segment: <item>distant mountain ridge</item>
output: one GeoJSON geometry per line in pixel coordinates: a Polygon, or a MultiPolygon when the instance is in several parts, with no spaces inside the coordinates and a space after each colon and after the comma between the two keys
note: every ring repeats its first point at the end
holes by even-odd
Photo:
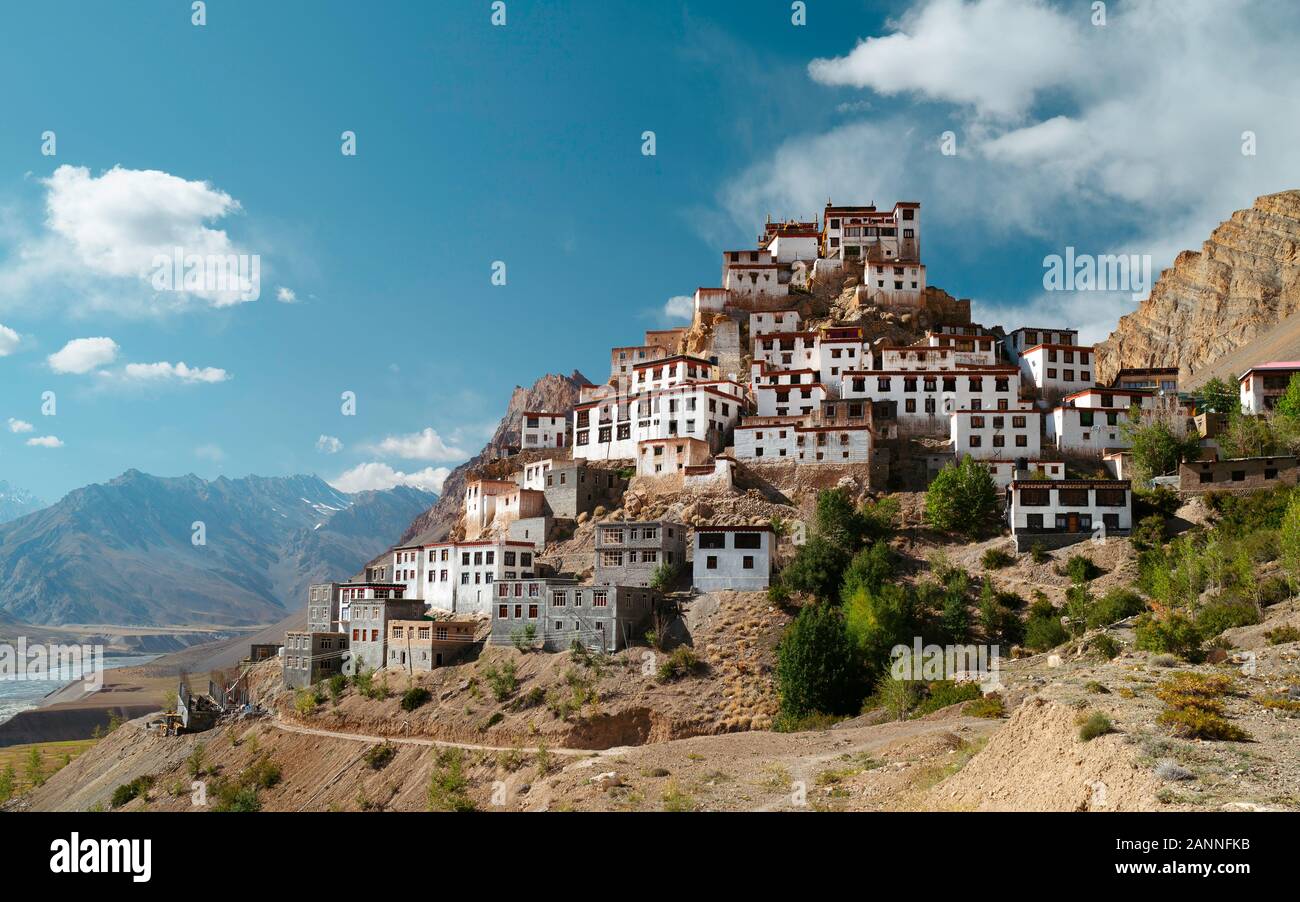
{"type": "Polygon", "coordinates": [[[8,522],[36,511],[46,506],[45,502],[37,498],[26,490],[13,486],[4,480],[0,480],[0,523],[8,522]]]}
{"type": "Polygon", "coordinates": [[[435,494],[408,487],[349,494],[338,491],[315,475],[205,480],[195,476],[157,477],[130,469],[111,481],[74,490],[55,504],[0,526],[0,612],[33,624],[96,623],[127,625],[244,625],[273,622],[304,602],[306,587],[313,581],[347,578],[402,533],[412,519],[438,501],[435,494]],[[195,544],[196,523],[201,523],[202,544],[195,544]]]}

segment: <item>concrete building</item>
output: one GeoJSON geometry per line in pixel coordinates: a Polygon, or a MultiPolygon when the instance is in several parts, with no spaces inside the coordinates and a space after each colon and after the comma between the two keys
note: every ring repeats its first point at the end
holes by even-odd
{"type": "Polygon", "coordinates": [[[981,366],[992,366],[998,364],[998,343],[994,337],[989,335],[927,331],[927,345],[931,347],[953,348],[955,362],[960,365],[981,366]]]}
{"type": "Polygon", "coordinates": [[[890,211],[878,211],[874,205],[862,206],[835,206],[828,203],[823,212],[821,256],[854,262],[875,261],[921,261],[920,230],[920,203],[898,202],[890,211]]]}
{"type": "Polygon", "coordinates": [[[1300,361],[1274,361],[1250,367],[1239,378],[1239,386],[1242,411],[1249,415],[1260,415],[1272,410],[1281,396],[1285,394],[1291,379],[1295,374],[1300,373],[1300,361]]]}
{"type": "Polygon", "coordinates": [[[688,467],[696,467],[708,464],[712,456],[707,443],[699,439],[678,437],[665,439],[650,439],[638,443],[637,475],[654,477],[679,475],[688,467]]]}
{"type": "Polygon", "coordinates": [[[817,221],[805,222],[791,220],[784,222],[767,224],[764,233],[759,239],[759,247],[769,251],[773,261],[782,264],[789,264],[801,261],[808,262],[814,261],[819,257],[820,243],[820,231],[817,221]]]}
{"type": "Polygon", "coordinates": [[[1065,328],[1053,328],[1021,327],[1005,335],[1003,344],[1008,358],[1011,362],[1018,364],[1024,352],[1033,347],[1040,345],[1077,346],[1078,330],[1065,328]]]}
{"type": "Polygon", "coordinates": [[[784,311],[756,312],[749,315],[749,334],[751,338],[767,334],[774,334],[798,332],[801,320],[800,314],[794,310],[784,311]]]}
{"type": "Polygon", "coordinates": [[[985,459],[981,461],[989,470],[999,490],[1005,490],[1020,472],[1020,479],[1059,480],[1065,478],[1065,463],[1060,461],[1026,459],[985,459]]]}
{"type": "Polygon", "coordinates": [[[524,466],[515,476],[516,483],[523,488],[540,491],[544,491],[546,487],[546,477],[556,463],[553,459],[544,459],[524,466]]]}
{"type": "Polygon", "coordinates": [[[307,631],[323,633],[340,631],[340,592],[342,584],[335,582],[310,585],[309,591],[307,631]]]}
{"type": "Polygon", "coordinates": [[[1107,450],[1130,448],[1132,444],[1124,434],[1123,426],[1129,422],[1130,409],[1126,407],[1105,408],[1084,406],[1066,406],[1055,408],[1045,420],[1046,432],[1049,441],[1060,453],[1100,455],[1107,450]]]}
{"type": "Polygon", "coordinates": [[[981,459],[1001,459],[1020,457],[1037,457],[1041,452],[1042,414],[1039,410],[1027,407],[1023,409],[995,410],[955,410],[951,416],[951,439],[954,453],[958,458],[969,455],[981,459]]]}
{"type": "MultiPolygon", "coordinates": [[[[1009,366],[987,367],[961,367],[952,364],[932,369],[885,369],[845,373],[839,396],[844,399],[867,399],[873,401],[873,423],[880,429],[882,420],[892,419],[900,435],[926,435],[949,438],[951,434],[951,414],[958,410],[981,411],[1007,411],[1021,408],[1019,369],[1009,366]]],[[[951,354],[950,348],[919,348],[920,352],[935,351],[951,354]]]]}
{"type": "Polygon", "coordinates": [[[723,286],[730,295],[738,297],[754,296],[783,297],[788,294],[788,284],[780,281],[781,264],[769,262],[765,263],[739,262],[727,264],[723,286]]]}
{"type": "Polygon", "coordinates": [[[582,460],[555,462],[545,475],[545,498],[548,511],[554,517],[565,519],[575,519],[582,513],[591,514],[598,506],[612,509],[620,504],[629,481],[616,470],[592,466],[582,460]]]}
{"type": "Polygon", "coordinates": [[[532,641],[548,651],[568,650],[575,641],[591,649],[615,653],[641,634],[660,595],[652,589],[619,585],[580,586],[572,579],[551,578],[501,582],[497,584],[490,639],[493,644],[511,644],[517,641],[532,641]]]}
{"type": "Polygon", "coordinates": [[[389,623],[387,667],[404,670],[408,673],[428,671],[452,663],[473,645],[477,627],[476,620],[445,620],[420,619],[416,620],[394,620],[389,623]]]}
{"type": "Polygon", "coordinates": [[[1127,535],[1132,527],[1131,485],[1127,480],[1070,479],[1052,481],[1020,479],[1018,475],[1008,486],[1007,516],[1015,541],[1017,551],[1025,551],[1037,542],[1047,547],[1061,547],[1099,535],[1127,535]]]}
{"type": "Polygon", "coordinates": [[[1023,350],[1019,358],[1020,370],[1026,382],[1035,386],[1041,397],[1048,399],[1094,385],[1094,352],[1092,346],[1040,344],[1023,350]]]}
{"type": "Polygon", "coordinates": [[[476,539],[491,526],[496,516],[498,497],[518,492],[520,486],[511,480],[471,479],[466,485],[463,506],[463,518],[466,538],[476,539]]]}
{"type": "Polygon", "coordinates": [[[803,423],[802,417],[766,417],[756,416],[747,418],[735,429],[734,436],[735,457],[748,463],[791,462],[798,460],[795,429],[803,423]]]}
{"type": "Polygon", "coordinates": [[[387,662],[387,640],[390,622],[397,620],[415,620],[423,617],[426,606],[424,600],[389,598],[385,599],[371,599],[353,604],[348,629],[348,648],[351,656],[344,661],[343,672],[350,675],[370,669],[383,668],[387,662]]]}
{"type": "Polygon", "coordinates": [[[342,672],[348,651],[348,639],[346,634],[338,632],[286,631],[282,666],[284,686],[293,689],[301,689],[309,687],[342,672]]]}
{"type": "Polygon", "coordinates": [[[667,357],[669,352],[665,348],[655,345],[619,347],[611,349],[611,372],[610,381],[625,391],[630,386],[633,366],[667,357]]]}
{"type": "Polygon", "coordinates": [[[580,405],[575,409],[574,458],[588,460],[636,460],[637,444],[648,439],[686,437],[704,440],[715,453],[724,449],[731,431],[745,408],[745,391],[743,386],[729,380],[675,382],[665,388],[652,389],[620,398],[609,398],[580,405]]]}
{"type": "Polygon", "coordinates": [[[563,448],[568,446],[569,417],[565,414],[526,411],[522,414],[521,427],[521,448],[525,450],[563,448]]]}
{"type": "Polygon", "coordinates": [[[594,582],[603,585],[634,586],[648,586],[655,569],[664,564],[681,567],[686,561],[686,528],[681,524],[668,521],[613,521],[596,524],[594,582]]]}
{"type": "Polygon", "coordinates": [[[1179,367],[1159,367],[1157,368],[1122,368],[1111,381],[1110,387],[1117,389],[1133,389],[1147,391],[1158,394],[1177,394],[1179,367]]]}
{"type": "Polygon", "coordinates": [[[799,425],[794,428],[795,438],[795,460],[801,464],[842,464],[869,463],[872,451],[872,440],[870,426],[799,425]]]}
{"type": "Polygon", "coordinates": [[[393,551],[394,570],[401,574],[402,597],[422,599],[434,608],[461,613],[488,613],[491,600],[490,586],[498,579],[532,576],[536,544],[530,540],[494,539],[404,546],[393,551]]]}
{"type": "Polygon", "coordinates": [[[1297,481],[1297,458],[1292,456],[1236,458],[1182,462],[1178,470],[1180,492],[1195,494],[1211,491],[1243,493],[1280,486],[1294,486],[1297,481]]]}
{"type": "Polygon", "coordinates": [[[695,528],[692,579],[693,587],[704,592],[721,590],[758,591],[766,589],[769,585],[774,551],[774,533],[769,526],[701,526],[695,528]]]}
{"type": "Polygon", "coordinates": [[[815,413],[829,396],[826,386],[814,380],[817,372],[786,371],[766,374],[764,384],[753,386],[758,417],[810,416],[815,413]]]}
{"type": "Polygon", "coordinates": [[[339,593],[339,628],[346,632],[351,619],[354,605],[366,602],[405,598],[407,583],[394,581],[395,582],[365,580],[340,584],[339,593]]]}

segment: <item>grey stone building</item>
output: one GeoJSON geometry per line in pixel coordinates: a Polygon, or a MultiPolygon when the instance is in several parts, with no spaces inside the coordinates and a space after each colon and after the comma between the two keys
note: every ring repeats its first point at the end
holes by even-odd
{"type": "Polygon", "coordinates": [[[600,506],[612,509],[620,504],[629,481],[616,470],[591,466],[584,461],[556,461],[545,477],[544,496],[549,513],[554,517],[564,519],[574,519],[581,513],[591,513],[600,506]]]}
{"type": "Polygon", "coordinates": [[[775,534],[770,526],[728,525],[724,526],[701,526],[695,528],[692,581],[694,587],[702,591],[729,590],[746,591],[759,591],[767,588],[770,581],[775,534]]]}
{"type": "Polygon", "coordinates": [[[290,631],[285,634],[282,665],[284,684],[287,688],[302,689],[342,672],[348,648],[348,636],[342,632],[290,631]]]}
{"type": "Polygon", "coordinates": [[[526,636],[531,626],[531,641],[549,651],[560,651],[570,648],[575,640],[590,648],[613,652],[625,647],[642,632],[659,597],[658,591],[642,587],[601,585],[578,585],[575,580],[560,578],[536,578],[525,580],[503,580],[496,584],[490,640],[493,644],[508,644],[526,636]]]}
{"type": "Polygon", "coordinates": [[[339,631],[340,613],[340,582],[331,582],[311,585],[309,589],[308,618],[307,630],[311,632],[330,632],[339,631]]]}
{"type": "Polygon", "coordinates": [[[664,563],[679,567],[686,563],[686,529],[683,524],[666,521],[647,521],[635,522],[611,521],[597,524],[595,543],[595,582],[604,585],[647,587],[655,569],[664,563]]]}
{"type": "Polygon", "coordinates": [[[387,661],[387,640],[390,622],[396,620],[418,620],[425,614],[426,602],[420,599],[390,598],[367,598],[351,602],[350,608],[350,620],[344,625],[349,637],[349,653],[344,664],[344,672],[350,675],[360,672],[384,667],[387,661]]]}

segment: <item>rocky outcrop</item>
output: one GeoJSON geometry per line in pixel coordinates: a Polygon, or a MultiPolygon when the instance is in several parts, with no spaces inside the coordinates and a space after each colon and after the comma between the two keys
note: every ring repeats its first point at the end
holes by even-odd
{"type": "Polygon", "coordinates": [[[1107,383],[1122,367],[1179,366],[1183,382],[1198,382],[1196,374],[1212,365],[1218,358],[1261,337],[1282,320],[1300,310],[1300,191],[1295,190],[1259,197],[1250,209],[1238,211],[1216,228],[1200,252],[1183,251],[1172,266],[1160,275],[1149,296],[1134,312],[1121,318],[1116,330],[1097,347],[1097,378],[1107,383]]]}
{"type": "Polygon", "coordinates": [[[592,384],[576,369],[571,375],[548,374],[541,377],[529,388],[515,387],[505,413],[492,438],[475,457],[453,470],[444,483],[439,502],[414,520],[399,540],[398,545],[405,544],[418,537],[424,541],[439,541],[446,537],[459,518],[463,502],[464,488],[469,474],[486,466],[520,444],[520,426],[524,410],[570,413],[578,401],[581,386],[592,384]]]}

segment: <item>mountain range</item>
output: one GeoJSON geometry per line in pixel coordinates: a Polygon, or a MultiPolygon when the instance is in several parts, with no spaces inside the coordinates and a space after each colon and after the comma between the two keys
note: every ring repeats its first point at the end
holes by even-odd
{"type": "Polygon", "coordinates": [[[110,481],[74,490],[57,503],[0,525],[0,614],[34,624],[201,625],[241,626],[274,622],[305,603],[307,586],[314,581],[347,579],[402,534],[412,520],[436,503],[438,495],[407,487],[349,494],[338,491],[315,475],[205,480],[193,475],[163,478],[131,470],[110,481]]]}
{"type": "Polygon", "coordinates": [[[34,496],[28,491],[11,485],[4,480],[0,480],[0,524],[16,519],[45,507],[45,503],[34,496]]]}

